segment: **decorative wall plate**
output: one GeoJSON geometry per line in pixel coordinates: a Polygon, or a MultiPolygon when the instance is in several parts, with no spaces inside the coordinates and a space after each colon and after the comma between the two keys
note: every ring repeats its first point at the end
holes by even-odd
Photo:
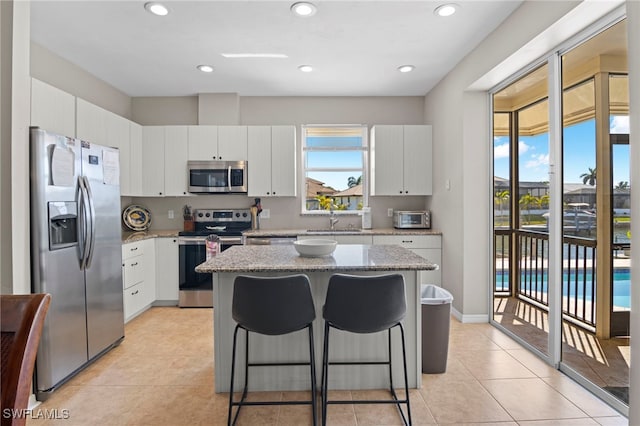
{"type": "Polygon", "coordinates": [[[142,206],[138,205],[129,205],[123,212],[123,221],[126,227],[134,231],[145,231],[150,228],[151,222],[151,215],[148,209],[142,206]]]}

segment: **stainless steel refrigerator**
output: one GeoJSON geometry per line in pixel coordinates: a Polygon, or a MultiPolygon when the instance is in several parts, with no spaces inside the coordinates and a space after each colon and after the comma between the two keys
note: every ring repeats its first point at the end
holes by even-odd
{"type": "Polygon", "coordinates": [[[44,292],[53,295],[45,323],[37,356],[35,380],[36,399],[44,400],[59,386],[97,357],[119,343],[124,337],[119,175],[119,154],[117,149],[98,145],[31,127],[30,142],[32,291],[37,293],[44,292]]]}

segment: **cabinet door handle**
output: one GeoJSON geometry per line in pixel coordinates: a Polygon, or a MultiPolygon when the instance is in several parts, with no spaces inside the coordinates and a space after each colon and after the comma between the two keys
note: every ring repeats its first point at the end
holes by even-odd
{"type": "Polygon", "coordinates": [[[413,243],[413,241],[411,240],[402,240],[403,243],[413,243]]]}
{"type": "Polygon", "coordinates": [[[138,250],[138,247],[134,247],[129,249],[131,250],[129,251],[134,251],[138,250]]]}
{"type": "Polygon", "coordinates": [[[134,262],[136,263],[132,263],[131,266],[133,267],[138,265],[138,262],[134,262]]]}
{"type": "Polygon", "coordinates": [[[131,293],[132,297],[133,296],[139,293],[139,290],[134,291],[136,292],[131,293]]]}

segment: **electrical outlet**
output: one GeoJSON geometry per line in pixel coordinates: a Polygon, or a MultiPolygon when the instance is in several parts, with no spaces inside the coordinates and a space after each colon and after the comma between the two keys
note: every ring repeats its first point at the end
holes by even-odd
{"type": "Polygon", "coordinates": [[[174,219],[174,210],[168,210],[168,219],[174,219]]]}
{"type": "Polygon", "coordinates": [[[393,208],[388,208],[387,212],[387,216],[389,217],[393,217],[393,208]]]}
{"type": "Polygon", "coordinates": [[[262,219],[269,219],[270,217],[270,210],[268,209],[263,209],[260,215],[262,219]]]}

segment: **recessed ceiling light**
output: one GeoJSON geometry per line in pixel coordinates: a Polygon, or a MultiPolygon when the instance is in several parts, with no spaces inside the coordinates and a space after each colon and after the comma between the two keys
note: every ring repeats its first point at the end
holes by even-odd
{"type": "Polygon", "coordinates": [[[198,69],[203,72],[208,73],[214,72],[213,71],[213,67],[209,65],[198,65],[197,68],[198,69]]]}
{"type": "Polygon", "coordinates": [[[403,73],[411,72],[415,67],[412,65],[403,65],[399,67],[398,66],[398,70],[403,73]]]}
{"type": "Polygon", "coordinates": [[[155,2],[147,2],[149,3],[145,3],[144,7],[147,11],[151,13],[159,16],[163,16],[168,15],[169,11],[167,7],[159,3],[155,2]]]}
{"type": "Polygon", "coordinates": [[[278,58],[276,59],[283,58],[288,58],[287,54],[271,53],[222,53],[221,56],[228,58],[278,58]]]}
{"type": "Polygon", "coordinates": [[[459,7],[457,4],[449,3],[451,4],[444,4],[437,7],[434,11],[435,14],[442,17],[447,17],[452,15],[456,13],[456,12],[459,7]]]}
{"type": "Polygon", "coordinates": [[[313,67],[310,65],[300,65],[298,68],[300,71],[308,73],[313,71],[313,67]]]}
{"type": "Polygon", "coordinates": [[[311,3],[307,2],[296,2],[291,7],[291,11],[296,15],[302,17],[308,17],[312,16],[316,13],[317,9],[315,5],[311,3]]]}

